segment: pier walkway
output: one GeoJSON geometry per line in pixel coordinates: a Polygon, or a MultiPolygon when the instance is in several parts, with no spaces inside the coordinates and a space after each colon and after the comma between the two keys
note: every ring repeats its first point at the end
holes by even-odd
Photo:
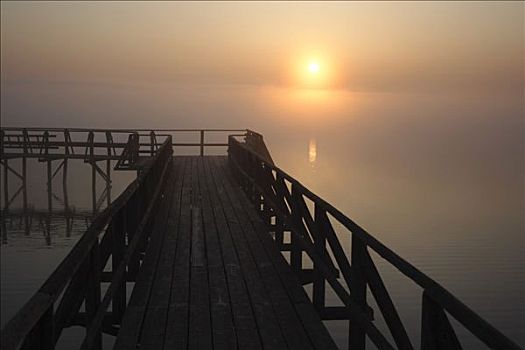
{"type": "MultiPolygon", "coordinates": [[[[9,215],[9,206],[20,193],[26,208],[27,158],[47,164],[49,199],[52,193],[51,179],[62,169],[65,195],[68,160],[80,160],[91,166],[94,195],[97,177],[103,177],[109,206],[97,213],[98,205],[93,206],[94,216],[88,229],[41,287],[1,330],[1,350],[32,349],[55,349],[67,329],[81,325],[85,330],[79,349],[102,349],[111,335],[114,349],[335,349],[336,345],[323,321],[337,321],[347,326],[348,350],[364,350],[368,345],[380,349],[461,350],[462,346],[454,328],[462,327],[491,349],[521,349],[518,345],[491,325],[439,284],[386,246],[348,217],[275,165],[261,135],[249,130],[167,130],[114,130],[1,128],[1,149],[5,189],[9,188],[7,175],[11,174],[22,184],[12,197],[5,193],[2,220],[9,215]],[[421,309],[420,336],[416,343],[409,335],[376,265],[378,258],[421,290],[421,298],[412,301],[421,309]],[[115,200],[110,200],[112,162],[117,162],[113,170],[137,171],[137,177],[115,200]],[[198,134],[198,142],[185,140],[180,136],[173,142],[173,132],[198,134]],[[207,147],[227,147],[227,155],[208,155],[207,147]],[[209,140],[206,135],[228,132],[227,142],[209,140]],[[197,156],[182,156],[181,147],[197,147],[197,156]],[[349,237],[350,247],[344,245],[340,237],[349,237]],[[59,163],[53,174],[53,162],[59,163]],[[99,165],[105,163],[106,171],[99,165]]],[[[67,200],[63,212],[69,216],[67,200]]]]}
{"type": "Polygon", "coordinates": [[[160,209],[156,215],[154,232],[139,274],[116,341],[116,349],[128,349],[140,344],[141,349],[181,348],[216,349],[289,349],[336,348],[331,338],[298,279],[267,233],[264,224],[234,179],[227,165],[227,157],[183,157],[175,157],[160,209]]]}

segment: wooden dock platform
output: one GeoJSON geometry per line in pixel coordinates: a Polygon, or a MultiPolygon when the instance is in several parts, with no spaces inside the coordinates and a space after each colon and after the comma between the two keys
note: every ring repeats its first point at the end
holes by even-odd
{"type": "Polygon", "coordinates": [[[182,157],[175,157],[160,211],[155,216],[155,228],[143,265],[139,274],[116,341],[116,349],[128,349],[140,346],[141,349],[186,349],[311,349],[315,348],[336,349],[335,345],[299,281],[265,229],[264,224],[232,176],[227,166],[227,157],[182,157]]]}
{"type": "MultiPolygon", "coordinates": [[[[212,129],[200,130],[58,130],[7,128],[1,130],[0,150],[6,189],[8,172],[14,174],[23,184],[11,199],[5,192],[3,218],[9,213],[9,204],[21,192],[25,200],[26,159],[34,158],[47,163],[49,181],[61,168],[64,174],[72,154],[84,154],[82,159],[92,166],[93,186],[98,172],[109,187],[111,160],[118,162],[115,170],[137,169],[137,178],[114,200],[94,217],[88,229],[42,286],[2,329],[0,343],[2,350],[33,349],[54,349],[67,327],[82,326],[86,331],[79,349],[103,349],[102,333],[113,336],[116,349],[336,349],[335,343],[322,321],[335,319],[348,325],[348,350],[364,350],[369,343],[379,349],[416,349],[374,261],[381,258],[422,290],[420,345],[421,350],[462,350],[462,345],[449,318],[453,319],[491,349],[521,349],[518,345],[491,325],[439,284],[398,255],[348,217],[275,165],[261,135],[252,131],[212,129]],[[196,132],[200,141],[188,143],[166,132],[196,132]],[[207,140],[204,135],[228,131],[228,143],[207,140]],[[206,147],[227,147],[227,156],[211,156],[204,153],[206,147]],[[199,156],[181,156],[180,147],[197,147],[199,156]],[[127,134],[128,143],[114,143],[112,134],[127,134]],[[345,247],[339,239],[348,234],[351,247],[345,247]],[[87,143],[70,136],[72,132],[87,137],[87,143]],[[97,142],[96,132],[106,135],[106,142],[97,142]],[[21,160],[21,174],[14,169],[15,160],[21,160]],[[53,175],[51,162],[61,162],[53,175]],[[96,164],[106,162],[106,173],[96,164]],[[311,293],[306,293],[304,285],[311,287],[311,293]],[[147,154],[145,163],[136,163],[147,154]],[[149,142],[141,141],[141,136],[149,138],[149,142]],[[328,289],[333,295],[327,300],[328,289]]],[[[50,198],[53,189],[47,185],[50,198]]]]}

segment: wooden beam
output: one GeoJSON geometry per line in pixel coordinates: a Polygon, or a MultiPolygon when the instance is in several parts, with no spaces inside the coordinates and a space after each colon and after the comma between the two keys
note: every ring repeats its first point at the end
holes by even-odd
{"type": "Polygon", "coordinates": [[[424,290],[422,300],[421,340],[421,350],[461,350],[462,348],[456,335],[442,307],[437,303],[424,290]]]}

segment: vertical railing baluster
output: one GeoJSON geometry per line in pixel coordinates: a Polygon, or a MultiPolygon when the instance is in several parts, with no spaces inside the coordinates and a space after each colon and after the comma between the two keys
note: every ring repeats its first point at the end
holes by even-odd
{"type": "MultiPolygon", "coordinates": [[[[143,218],[149,202],[149,196],[153,193],[148,189],[155,188],[155,185],[151,182],[153,178],[151,175],[148,175],[145,180],[145,185],[138,189],[137,193],[138,195],[138,200],[136,201],[137,209],[137,217],[141,219],[143,218]]],[[[140,241],[138,246],[137,263],[137,272],[140,267],[141,261],[143,257],[142,254],[145,253],[147,244],[148,234],[143,234],[140,241]]],[[[155,173],[157,169],[153,167],[152,171],[155,173]]],[[[137,227],[140,222],[140,220],[137,220],[137,227]]]]}
{"type": "Polygon", "coordinates": [[[69,129],[64,129],[64,146],[65,144],[64,151],[65,149],[64,156],[62,174],[62,185],[64,204],[64,209],[66,213],[69,213],[69,205],[67,185],[68,168],[68,164],[70,151],[69,141],[70,141],[69,133],[69,129]]]}
{"type": "Polygon", "coordinates": [[[48,211],[51,212],[52,210],[52,163],[51,159],[47,157],[49,153],[49,135],[48,131],[45,131],[44,134],[44,153],[47,159],[46,164],[47,162],[47,183],[48,205],[48,211]]]}
{"type": "MultiPolygon", "coordinates": [[[[138,211],[138,192],[139,191],[135,192],[126,205],[127,217],[127,222],[128,244],[132,241],[134,235],[137,228],[138,221],[140,217],[138,211]]],[[[137,247],[134,252],[131,252],[132,255],[128,267],[128,271],[130,278],[134,281],[138,272],[139,266],[139,248],[137,247]]]]}
{"type": "Polygon", "coordinates": [[[462,348],[456,335],[442,307],[431,298],[425,290],[422,299],[421,339],[421,350],[461,350],[462,348]]]}
{"type": "MultiPolygon", "coordinates": [[[[302,267],[302,249],[298,241],[300,238],[295,235],[302,235],[302,232],[298,231],[291,231],[290,237],[291,241],[290,262],[292,267],[299,276],[301,275],[302,267]]],[[[303,225],[301,212],[297,202],[300,195],[297,191],[295,184],[292,184],[291,194],[292,196],[292,202],[291,215],[295,230],[299,229],[303,225]]]]}
{"type": "Polygon", "coordinates": [[[245,179],[246,193],[249,200],[253,203],[254,196],[253,193],[252,183],[250,182],[250,178],[252,175],[252,164],[250,161],[249,155],[247,153],[240,157],[242,158],[241,162],[244,163],[243,166],[248,176],[245,177],[245,179]]]}
{"type": "Polygon", "coordinates": [[[51,304],[40,320],[37,326],[39,328],[40,338],[40,350],[51,350],[55,348],[54,324],[53,309],[53,304],[51,304]]]}
{"type": "MultiPolygon", "coordinates": [[[[112,256],[112,269],[114,273],[117,268],[123,259],[126,247],[124,223],[124,211],[121,209],[115,216],[111,224],[111,230],[113,247],[112,256]]],[[[112,302],[112,306],[113,322],[120,323],[126,307],[126,277],[124,277],[122,283],[118,288],[112,302]]]]}
{"type": "Polygon", "coordinates": [[[4,211],[7,212],[9,211],[9,204],[8,177],[8,160],[7,158],[3,160],[3,175],[4,195],[4,211]]]}
{"type": "MultiPolygon", "coordinates": [[[[366,312],[366,289],[367,291],[365,273],[363,264],[364,262],[364,251],[366,250],[366,246],[357,236],[353,234],[351,244],[351,264],[352,272],[351,276],[350,293],[354,301],[362,308],[363,312],[366,312]]],[[[349,350],[365,350],[365,331],[358,323],[349,323],[349,342],[348,346],[349,350]]]]}
{"type": "Polygon", "coordinates": [[[107,174],[106,183],[106,192],[107,206],[109,206],[111,202],[111,146],[113,142],[111,131],[106,131],[107,153],[108,158],[106,161],[106,176],[107,174]]]}
{"type": "MultiPolygon", "coordinates": [[[[314,246],[317,253],[327,261],[326,240],[326,215],[322,215],[324,210],[315,202],[314,213],[314,221],[316,229],[314,233],[314,246]]],[[[325,306],[325,279],[323,275],[319,270],[314,261],[313,270],[314,276],[312,300],[314,305],[320,314],[325,306]]]]}
{"type": "Polygon", "coordinates": [[[275,222],[275,226],[274,230],[275,234],[275,241],[277,245],[277,247],[281,250],[283,249],[284,239],[284,227],[282,222],[279,216],[276,216],[275,222]]]}
{"type": "MultiPolygon", "coordinates": [[[[27,141],[27,131],[25,128],[23,131],[23,151],[24,155],[22,158],[22,178],[23,194],[22,192],[23,198],[23,209],[26,213],[28,204],[27,199],[27,156],[28,152],[27,141]]],[[[27,233],[28,220],[26,215],[25,217],[25,223],[26,231],[27,233]]]]}
{"type": "Polygon", "coordinates": [[[204,156],[204,132],[205,132],[204,130],[200,130],[200,156],[204,156]]]}
{"type": "Polygon", "coordinates": [[[29,334],[26,336],[22,345],[20,348],[22,350],[31,350],[35,349],[44,350],[53,350],[55,347],[54,330],[53,307],[52,303],[42,316],[34,326],[29,334]]]}
{"type": "MultiPolygon", "coordinates": [[[[100,282],[101,284],[100,267],[100,254],[98,238],[90,251],[90,258],[89,270],[87,278],[86,300],[85,304],[86,308],[86,331],[89,330],[91,323],[95,316],[101,301],[101,289],[100,282]]],[[[102,349],[102,340],[100,328],[93,342],[93,349],[102,349]]]]}
{"type": "Polygon", "coordinates": [[[150,133],[150,154],[152,158],[155,154],[155,147],[156,141],[155,132],[152,130],[150,133]]]}
{"type": "Polygon", "coordinates": [[[92,207],[93,213],[97,213],[97,208],[96,187],[96,170],[95,166],[96,164],[94,150],[94,134],[91,130],[88,135],[89,159],[90,163],[92,167],[92,207]]]}

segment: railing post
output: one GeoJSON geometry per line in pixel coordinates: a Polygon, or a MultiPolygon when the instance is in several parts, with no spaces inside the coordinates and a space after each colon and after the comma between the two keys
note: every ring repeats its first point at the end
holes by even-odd
{"type": "Polygon", "coordinates": [[[107,144],[107,154],[108,158],[106,161],[106,171],[107,175],[106,182],[106,192],[107,206],[109,206],[111,202],[111,150],[111,146],[110,146],[113,142],[113,138],[111,132],[107,130],[106,134],[107,144]]]}
{"type": "MultiPolygon", "coordinates": [[[[100,254],[98,238],[90,251],[90,261],[88,274],[86,283],[87,283],[85,306],[86,308],[86,331],[90,328],[89,325],[94,318],[101,302],[100,273],[100,254]]],[[[99,330],[93,343],[93,349],[102,349],[102,338],[99,330]]]]}
{"type": "Polygon", "coordinates": [[[155,154],[155,149],[156,139],[155,132],[152,130],[150,133],[150,144],[151,142],[150,151],[150,155],[153,157],[155,154]]]}
{"type": "Polygon", "coordinates": [[[253,203],[254,201],[253,189],[253,185],[250,180],[252,176],[252,164],[250,161],[249,156],[248,154],[245,154],[241,155],[239,160],[240,162],[240,166],[244,167],[247,176],[244,177],[245,191],[249,200],[253,203]]]}
{"type": "Polygon", "coordinates": [[[4,210],[7,212],[9,209],[9,200],[8,181],[8,158],[4,159],[3,168],[4,168],[3,175],[4,195],[4,210]]]}
{"type": "Polygon", "coordinates": [[[97,208],[96,187],[96,171],[95,164],[96,164],[94,152],[94,135],[93,131],[90,131],[88,135],[89,151],[89,157],[90,163],[92,167],[92,209],[93,213],[97,212],[97,208]]]}
{"type": "Polygon", "coordinates": [[[277,246],[279,250],[283,249],[284,239],[284,227],[282,222],[279,216],[275,216],[275,225],[274,229],[275,235],[275,241],[277,246]]]}
{"type": "MultiPolygon", "coordinates": [[[[24,212],[27,211],[27,158],[26,156],[28,152],[27,143],[27,130],[23,129],[23,151],[24,155],[22,158],[22,178],[23,194],[22,192],[23,198],[23,206],[24,212]]],[[[27,218],[25,219],[26,223],[26,227],[27,225],[27,218]]]]}
{"type": "Polygon", "coordinates": [[[47,350],[51,350],[55,348],[55,344],[53,310],[53,304],[51,304],[32,329],[30,333],[26,336],[20,348],[22,350],[29,350],[36,349],[47,350]]]}
{"type": "Polygon", "coordinates": [[[64,208],[66,213],[70,212],[69,211],[68,191],[67,188],[68,161],[70,152],[69,143],[70,138],[69,135],[69,130],[65,128],[64,133],[65,155],[63,162],[63,166],[62,173],[63,177],[62,180],[62,184],[64,204],[64,208]]]}
{"type": "MultiPolygon", "coordinates": [[[[112,268],[113,272],[117,269],[124,257],[126,247],[125,236],[125,226],[124,210],[119,210],[111,224],[111,230],[113,247],[112,256],[112,268]]],[[[119,324],[126,308],[126,284],[127,278],[125,277],[121,286],[119,286],[112,302],[112,306],[113,322],[119,324]]]]}
{"type": "MultiPolygon", "coordinates": [[[[126,222],[128,237],[128,242],[131,242],[136,232],[139,223],[141,218],[141,215],[139,211],[139,192],[137,191],[130,199],[125,207],[126,211],[127,223],[126,222]]],[[[135,281],[140,265],[140,244],[133,253],[131,251],[131,258],[128,265],[128,273],[131,280],[135,281]]]]}
{"type": "Polygon", "coordinates": [[[205,132],[204,130],[200,130],[200,156],[204,156],[204,132],[205,132]]]}
{"type": "MultiPolygon", "coordinates": [[[[300,276],[302,269],[302,249],[297,241],[300,238],[296,238],[295,235],[302,235],[302,232],[298,231],[293,232],[293,228],[291,228],[290,238],[291,244],[290,259],[290,263],[295,272],[300,276]]],[[[300,195],[297,191],[295,184],[292,184],[291,194],[292,198],[291,214],[293,223],[296,230],[300,228],[303,225],[301,212],[298,205],[298,197],[300,195]]]]}
{"type": "Polygon", "coordinates": [[[424,290],[422,300],[421,340],[421,350],[461,350],[462,348],[456,335],[442,307],[431,298],[425,290],[424,290]]]}
{"type": "Polygon", "coordinates": [[[53,311],[53,304],[51,304],[48,309],[45,313],[40,320],[38,325],[40,333],[40,349],[44,350],[50,350],[55,348],[54,324],[53,311]]]}
{"type": "MultiPolygon", "coordinates": [[[[351,251],[351,278],[350,293],[353,299],[362,309],[365,312],[367,304],[366,301],[366,289],[367,291],[364,267],[363,265],[364,261],[364,252],[366,249],[366,245],[354,234],[352,234],[351,251]]],[[[359,324],[350,322],[349,327],[349,342],[348,346],[349,350],[364,350],[366,342],[365,336],[366,334],[363,328],[359,324]]]]}
{"type": "MultiPolygon", "coordinates": [[[[314,220],[316,228],[313,236],[315,249],[319,255],[325,259],[327,258],[326,253],[326,224],[325,220],[326,216],[322,214],[322,210],[316,202],[314,209],[314,220]]],[[[314,272],[313,293],[312,300],[314,305],[319,313],[325,306],[325,279],[314,262],[313,268],[314,272]]]]}

